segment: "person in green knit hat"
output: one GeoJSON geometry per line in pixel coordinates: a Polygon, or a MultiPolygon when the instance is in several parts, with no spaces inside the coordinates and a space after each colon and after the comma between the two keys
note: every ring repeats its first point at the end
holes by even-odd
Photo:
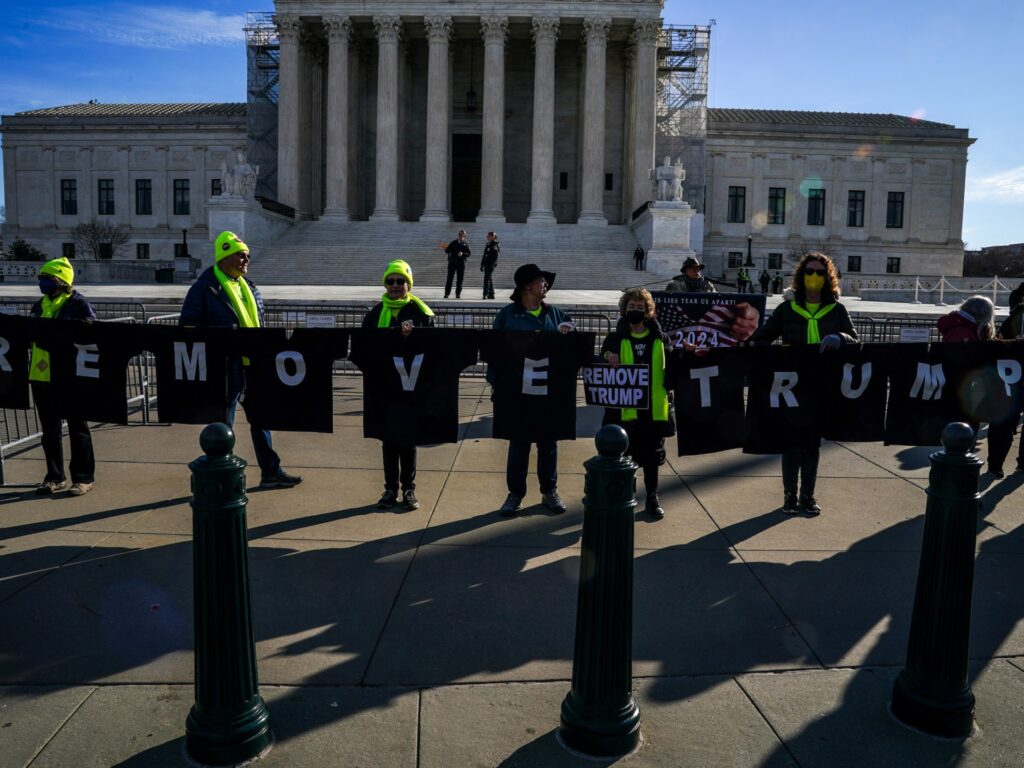
{"type": "MultiPolygon", "coordinates": [[[[385,291],[380,301],[364,316],[362,327],[368,329],[380,329],[397,328],[403,337],[408,337],[415,327],[430,327],[434,325],[434,313],[422,300],[412,294],[413,274],[411,266],[403,260],[395,260],[388,264],[383,277],[385,291]]],[[[379,509],[388,509],[399,504],[398,492],[401,485],[403,508],[411,511],[420,507],[415,492],[417,449],[414,443],[401,443],[384,439],[382,447],[385,481],[385,490],[377,504],[379,509]]]]}
{"type": "MultiPolygon", "coordinates": [[[[59,403],[52,388],[49,352],[32,343],[29,375],[34,402],[42,434],[41,440],[46,463],[46,476],[36,488],[37,495],[51,495],[67,486],[63,465],[62,426],[59,403]]],[[[30,310],[31,316],[49,319],[92,321],[96,319],[94,310],[85,298],[73,288],[74,270],[67,258],[58,258],[45,263],[39,271],[39,287],[42,297],[30,310]]],[[[86,420],[67,419],[71,457],[69,469],[72,484],[68,495],[79,496],[91,490],[94,484],[95,460],[90,431],[86,420]]]]}

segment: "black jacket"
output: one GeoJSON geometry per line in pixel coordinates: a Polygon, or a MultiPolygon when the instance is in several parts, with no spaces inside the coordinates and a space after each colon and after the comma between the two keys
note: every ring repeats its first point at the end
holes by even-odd
{"type": "MultiPolygon", "coordinates": [[[[669,415],[667,422],[655,422],[658,434],[662,437],[667,437],[675,434],[675,424],[673,400],[674,374],[672,344],[656,318],[646,319],[644,325],[651,330],[652,336],[660,339],[665,346],[666,355],[664,381],[669,403],[669,415]]],[[[614,330],[606,336],[602,344],[601,353],[603,362],[604,353],[609,351],[618,355],[621,348],[621,341],[629,336],[630,326],[626,318],[620,317],[614,330]]],[[[602,424],[621,424],[621,410],[617,408],[605,408],[602,424]]],[[[650,422],[650,411],[641,411],[639,417],[641,421],[650,422]]]]}
{"type": "Polygon", "coordinates": [[[484,252],[481,262],[481,267],[486,270],[493,270],[500,255],[500,245],[497,239],[489,242],[485,245],[484,252]]]}
{"type": "MultiPolygon", "coordinates": [[[[434,317],[424,314],[414,302],[410,301],[406,306],[401,309],[397,315],[392,315],[389,327],[395,327],[407,320],[412,321],[414,327],[434,327],[434,317]]],[[[377,329],[384,303],[380,302],[373,307],[363,318],[362,325],[363,329],[377,329]]]]}
{"type": "Polygon", "coordinates": [[[467,259],[471,254],[470,248],[467,242],[456,240],[450,242],[445,249],[449,262],[458,259],[467,259]]]}
{"type": "MultiPolygon", "coordinates": [[[[70,297],[57,314],[56,319],[88,321],[96,319],[96,314],[87,300],[77,290],[72,290],[70,297]]],[[[30,315],[39,318],[42,314],[42,298],[30,308],[30,315]]]]}
{"type": "MultiPolygon", "coordinates": [[[[764,324],[750,340],[755,344],[769,344],[781,337],[784,344],[795,345],[807,343],[807,320],[794,311],[790,301],[786,301],[776,307],[764,324]]],[[[831,334],[839,334],[845,343],[858,341],[858,335],[852,324],[849,314],[844,305],[837,302],[835,308],[818,320],[819,335],[822,339],[831,334]]]]}

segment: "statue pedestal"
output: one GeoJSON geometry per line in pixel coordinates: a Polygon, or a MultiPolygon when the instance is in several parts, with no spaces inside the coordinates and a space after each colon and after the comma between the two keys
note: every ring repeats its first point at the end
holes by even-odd
{"type": "Polygon", "coordinates": [[[659,276],[671,277],[679,273],[683,260],[688,257],[695,257],[696,253],[691,246],[691,222],[696,212],[687,202],[658,201],[650,203],[646,209],[629,224],[639,244],[646,251],[647,271],[659,276]]]}
{"type": "MultiPolygon", "coordinates": [[[[291,218],[264,209],[254,198],[221,195],[210,197],[207,202],[207,224],[210,241],[213,242],[222,231],[232,231],[249,246],[267,243],[277,238],[295,222],[291,218]]],[[[213,264],[212,248],[206,248],[202,254],[202,265],[204,269],[213,264]]]]}

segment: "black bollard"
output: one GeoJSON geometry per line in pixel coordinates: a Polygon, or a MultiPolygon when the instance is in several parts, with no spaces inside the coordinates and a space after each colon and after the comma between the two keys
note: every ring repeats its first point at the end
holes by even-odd
{"type": "Polygon", "coordinates": [[[908,646],[906,666],[893,685],[892,712],[904,724],[937,736],[963,738],[972,732],[976,699],[968,682],[968,658],[979,492],[979,475],[983,461],[970,451],[974,443],[974,433],[966,423],[951,423],[942,432],[944,450],[932,453],[923,541],[908,646]]]}
{"type": "Polygon", "coordinates": [[[195,702],[186,721],[186,748],[190,757],[200,763],[212,765],[234,765],[259,755],[273,743],[268,712],[259,694],[249,582],[244,461],[231,453],[236,440],[229,426],[217,423],[204,427],[199,440],[206,455],[190,463],[192,475],[195,653],[195,702]]]}
{"type": "Polygon", "coordinates": [[[607,757],[624,755],[636,748],[640,740],[640,712],[632,691],[632,628],[634,517],[637,465],[625,454],[629,439],[621,427],[609,424],[599,431],[595,440],[599,455],[585,462],[584,517],[573,664],[572,686],[561,706],[560,736],[564,744],[577,751],[592,756],[607,757]]]}

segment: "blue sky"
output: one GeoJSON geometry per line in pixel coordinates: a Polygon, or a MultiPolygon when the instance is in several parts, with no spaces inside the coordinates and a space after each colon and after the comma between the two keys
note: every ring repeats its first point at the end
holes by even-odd
{"type": "MultiPolygon", "coordinates": [[[[976,0],[971,4],[949,0],[864,0],[849,4],[801,0],[772,3],[748,0],[667,1],[664,14],[667,24],[706,23],[713,18],[710,106],[900,113],[968,128],[977,142],[970,150],[964,237],[970,248],[1024,241],[1024,68],[1018,56],[1024,35],[1024,3],[1007,0],[976,0]]],[[[268,0],[169,4],[6,0],[0,23],[0,114],[96,99],[104,102],[189,101],[242,101],[245,97],[245,61],[242,28],[246,11],[271,11],[268,0]]]]}

